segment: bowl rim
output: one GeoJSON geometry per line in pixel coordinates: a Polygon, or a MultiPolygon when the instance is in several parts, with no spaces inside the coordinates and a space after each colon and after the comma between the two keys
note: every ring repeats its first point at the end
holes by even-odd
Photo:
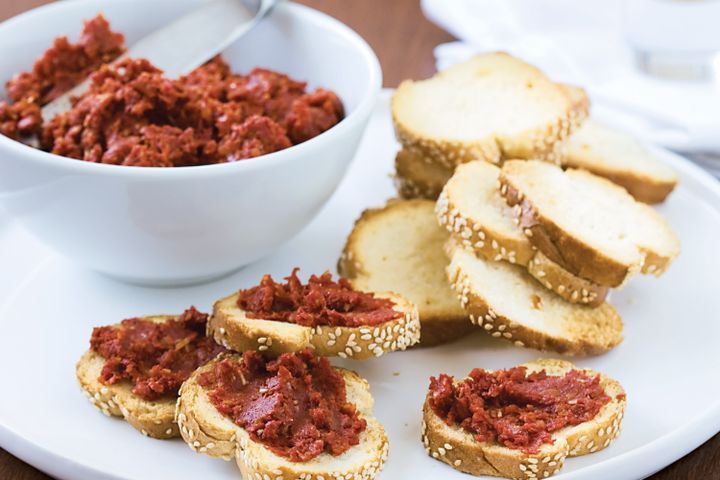
{"type": "MultiPolygon", "coordinates": [[[[348,26],[327,14],[307,6],[288,1],[284,1],[275,8],[287,9],[291,16],[299,17],[301,21],[324,25],[334,35],[344,38],[352,46],[369,69],[370,77],[363,93],[355,109],[338,123],[324,132],[306,141],[279,151],[239,161],[204,165],[176,167],[149,167],[106,164],[85,161],[66,157],[41,150],[0,134],[0,147],[8,149],[9,153],[25,157],[41,164],[73,173],[101,176],[164,178],[176,178],[191,174],[195,177],[227,174],[231,168],[240,171],[251,171],[275,166],[306,152],[323,142],[327,142],[351,129],[368,117],[374,106],[382,85],[382,72],[378,58],[367,42],[356,32],[348,26]]],[[[57,2],[41,6],[27,11],[0,23],[0,30],[18,21],[42,12],[60,10],[74,2],[57,2]]],[[[138,0],[113,0],[117,2],[132,2],[138,0]]]]}

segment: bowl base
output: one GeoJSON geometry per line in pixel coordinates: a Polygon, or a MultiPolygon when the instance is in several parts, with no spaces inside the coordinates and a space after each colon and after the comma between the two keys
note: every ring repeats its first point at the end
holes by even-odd
{"type": "Polygon", "coordinates": [[[231,275],[242,269],[246,265],[242,265],[229,270],[207,275],[184,277],[160,278],[153,278],[126,276],[96,270],[96,272],[104,276],[119,282],[143,287],[162,288],[184,287],[198,285],[208,283],[231,275]]]}

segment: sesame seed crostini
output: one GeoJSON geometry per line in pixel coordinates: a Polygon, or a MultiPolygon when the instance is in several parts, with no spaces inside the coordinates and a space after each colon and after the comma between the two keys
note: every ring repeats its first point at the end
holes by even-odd
{"type": "Polygon", "coordinates": [[[418,342],[420,337],[420,326],[417,309],[414,304],[402,296],[392,292],[374,293],[355,290],[346,279],[333,280],[329,271],[320,276],[312,275],[306,284],[297,277],[298,269],[294,269],[284,283],[277,283],[267,274],[258,285],[216,301],[208,325],[208,332],[217,342],[234,351],[257,350],[270,357],[311,347],[317,355],[357,359],[366,359],[380,356],[389,351],[404,350],[418,342]]]}
{"type": "Polygon", "coordinates": [[[626,404],[626,396],[621,384],[605,375],[588,369],[577,369],[569,361],[542,359],[509,369],[494,372],[475,368],[464,380],[456,380],[446,374],[432,378],[423,408],[421,439],[428,455],[460,471],[475,475],[487,475],[522,480],[532,480],[546,478],[559,472],[567,458],[596,452],[609,446],[619,434],[626,404]]]}
{"type": "Polygon", "coordinates": [[[177,437],[179,433],[175,418],[175,407],[180,386],[196,368],[211,360],[225,349],[205,334],[208,315],[199,312],[193,306],[180,315],[160,315],[126,319],[118,324],[95,328],[92,333],[91,348],[83,354],[76,367],[77,379],[87,399],[104,414],[123,418],[144,435],[160,439],[177,437]]]}
{"type": "Polygon", "coordinates": [[[196,371],[182,386],[177,407],[177,420],[183,440],[196,452],[227,460],[235,459],[244,479],[297,479],[315,480],[336,478],[364,480],[373,480],[382,468],[388,453],[388,440],[383,427],[372,415],[373,399],[370,393],[368,382],[352,371],[331,366],[327,358],[317,356],[308,348],[297,353],[285,353],[274,359],[269,359],[257,351],[247,351],[242,354],[224,354],[196,371]]]}

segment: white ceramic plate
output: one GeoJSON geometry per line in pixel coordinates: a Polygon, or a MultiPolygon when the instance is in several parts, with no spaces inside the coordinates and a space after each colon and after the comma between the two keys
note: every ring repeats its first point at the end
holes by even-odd
{"type": "MultiPolygon", "coordinates": [[[[236,465],[193,453],[181,440],[161,441],[143,437],[122,420],[104,417],[86,401],[76,385],[73,365],[87,347],[91,328],[136,315],[177,312],[192,304],[207,311],[215,299],[257,282],[264,272],[283,277],[296,265],[305,273],[333,270],[345,238],[358,214],[366,207],[379,205],[394,193],[390,176],[395,149],[386,94],[377,108],[355,162],[341,187],[313,223],[273,257],[252,265],[230,277],[202,286],[172,289],[149,289],[122,284],[79,268],[48,252],[15,224],[0,221],[0,307],[0,446],[50,474],[65,479],[232,479],[240,477],[236,465]]],[[[720,429],[720,329],[719,306],[720,185],[692,164],[668,152],[658,152],[680,175],[680,186],[660,209],[681,236],[683,253],[663,278],[637,278],[611,298],[626,322],[625,342],[604,356],[575,360],[578,365],[602,371],[620,380],[628,392],[628,407],[622,434],[614,444],[599,453],[568,460],[558,479],[635,479],[647,476],[692,450],[720,429]]],[[[547,354],[512,347],[478,333],[456,343],[436,348],[395,353],[363,362],[336,362],[355,369],[370,381],[375,400],[375,412],[390,436],[390,455],[382,478],[469,478],[426,455],[419,438],[420,411],[429,376],[442,372],[463,376],[473,367],[506,368],[547,354]]]]}

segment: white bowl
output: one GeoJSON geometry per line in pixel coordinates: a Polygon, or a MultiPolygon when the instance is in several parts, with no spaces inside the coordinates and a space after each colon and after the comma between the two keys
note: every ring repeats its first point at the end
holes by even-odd
{"type": "MultiPolygon", "coordinates": [[[[351,161],[380,90],[381,74],[378,60],[367,44],[355,32],[329,16],[297,4],[284,3],[255,29],[223,53],[236,72],[245,72],[256,66],[271,68],[307,82],[310,89],[320,86],[336,91],[346,108],[346,118],[330,130],[302,144],[269,155],[228,164],[163,169],[95,164],[57,156],[29,147],[0,135],[0,200],[25,227],[58,252],[87,267],[130,282],[163,285],[194,283],[223,275],[271,253],[307,225],[337,187],[351,161]]],[[[83,21],[102,11],[116,31],[124,33],[129,44],[156,28],[203,3],[199,0],[79,0],[58,2],[31,11],[0,24],[0,80],[3,84],[14,73],[28,68],[59,34],[76,38],[83,21]]]]}

